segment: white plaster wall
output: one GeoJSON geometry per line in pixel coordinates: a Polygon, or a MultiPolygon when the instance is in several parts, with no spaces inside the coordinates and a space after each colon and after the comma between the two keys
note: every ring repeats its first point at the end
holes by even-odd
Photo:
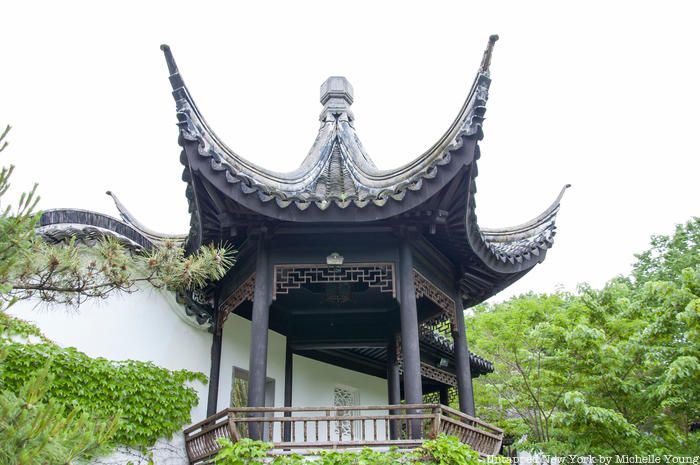
{"type": "MultiPolygon", "coordinates": [[[[231,314],[226,321],[222,337],[222,347],[220,377],[217,406],[217,410],[221,410],[230,406],[230,400],[234,366],[244,370],[249,370],[250,338],[251,321],[234,314],[231,314]]],[[[275,380],[274,406],[282,406],[284,402],[284,379],[286,348],[286,337],[273,331],[269,331],[268,338],[267,377],[275,380]]]]}
{"type": "Polygon", "coordinates": [[[337,385],[355,388],[359,391],[359,405],[384,405],[388,404],[387,393],[387,383],[385,379],[359,373],[346,369],[310,359],[305,357],[294,355],[293,362],[294,366],[293,383],[293,406],[332,406],[334,402],[334,389],[337,385]]]}
{"type": "MultiPolygon", "coordinates": [[[[293,361],[294,369],[292,389],[293,401],[293,406],[312,407],[334,406],[334,391],[336,386],[355,389],[358,394],[358,405],[388,405],[387,392],[387,383],[385,379],[359,373],[346,369],[300,356],[294,355],[293,361]]],[[[335,441],[340,440],[336,424],[310,423],[307,425],[310,439],[335,441]]],[[[359,421],[354,421],[352,427],[358,436],[364,425],[366,439],[384,440],[388,439],[385,426],[382,422],[376,423],[369,421],[362,426],[359,421]]],[[[304,436],[302,423],[296,426],[293,441],[301,440],[304,436]]],[[[388,411],[363,411],[362,415],[385,415],[388,411]]],[[[325,412],[315,412],[314,414],[324,416],[325,412]]],[[[352,439],[346,436],[346,440],[352,439]]]]}

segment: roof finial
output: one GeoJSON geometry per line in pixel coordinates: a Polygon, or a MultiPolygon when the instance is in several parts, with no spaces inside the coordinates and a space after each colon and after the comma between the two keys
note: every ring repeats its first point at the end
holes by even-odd
{"type": "Polygon", "coordinates": [[[498,35],[494,34],[489,37],[489,41],[486,49],[484,53],[480,69],[480,73],[488,73],[491,62],[491,59],[495,43],[499,39],[498,35]]]}
{"type": "Polygon", "coordinates": [[[325,106],[320,116],[320,120],[324,122],[329,115],[335,116],[342,114],[346,114],[351,122],[354,118],[349,106],[353,103],[353,87],[345,77],[341,76],[331,76],[321,85],[320,92],[320,102],[325,106]]]}

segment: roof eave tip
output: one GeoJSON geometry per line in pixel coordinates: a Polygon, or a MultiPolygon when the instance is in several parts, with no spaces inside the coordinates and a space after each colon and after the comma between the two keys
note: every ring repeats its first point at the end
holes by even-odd
{"type": "Polygon", "coordinates": [[[559,203],[562,199],[565,193],[568,189],[572,187],[572,184],[568,183],[564,185],[559,194],[557,198],[556,203],[559,203]]]}
{"type": "Polygon", "coordinates": [[[488,74],[491,62],[493,51],[495,44],[499,39],[499,35],[495,34],[490,35],[486,50],[485,49],[480,69],[480,73],[488,74]]]}
{"type": "Polygon", "coordinates": [[[161,44],[160,47],[161,51],[163,51],[166,61],[170,75],[178,74],[178,69],[171,50],[170,46],[166,44],[161,44]]]}

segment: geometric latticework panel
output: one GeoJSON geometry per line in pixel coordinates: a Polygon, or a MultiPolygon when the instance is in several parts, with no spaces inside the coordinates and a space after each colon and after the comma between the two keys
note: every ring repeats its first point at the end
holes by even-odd
{"type": "Polygon", "coordinates": [[[371,288],[377,289],[381,292],[391,293],[392,297],[396,297],[396,292],[394,276],[394,263],[358,263],[338,266],[330,266],[325,264],[307,265],[274,265],[274,290],[273,299],[280,294],[288,294],[290,290],[298,289],[306,284],[329,283],[365,283],[371,288]]]}
{"type": "Polygon", "coordinates": [[[416,298],[425,297],[437,305],[443,312],[449,316],[450,321],[455,321],[455,301],[446,293],[441,290],[414,268],[414,282],[416,298]]]}
{"type": "Polygon", "coordinates": [[[421,363],[421,373],[422,377],[436,381],[449,386],[457,386],[457,380],[456,376],[450,373],[445,371],[422,362],[421,363]]]}
{"type": "Polygon", "coordinates": [[[231,294],[229,296],[220,307],[220,328],[222,328],[224,323],[228,317],[230,313],[233,313],[237,307],[245,301],[249,301],[252,302],[254,297],[255,283],[255,273],[253,273],[231,294]]]}
{"type": "Polygon", "coordinates": [[[416,298],[424,297],[436,304],[443,312],[429,319],[420,322],[419,327],[419,331],[421,339],[437,347],[448,351],[452,351],[454,346],[452,338],[452,333],[456,323],[456,307],[454,299],[437,287],[418,271],[414,270],[414,281],[416,298]]]}

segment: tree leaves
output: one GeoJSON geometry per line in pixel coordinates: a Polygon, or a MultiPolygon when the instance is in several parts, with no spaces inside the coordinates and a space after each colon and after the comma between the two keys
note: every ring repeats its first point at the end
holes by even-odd
{"type": "Polygon", "coordinates": [[[631,276],[614,278],[599,290],[583,285],[577,294],[524,295],[500,304],[480,306],[467,322],[471,348],[496,362],[495,373],[474,381],[479,414],[519,434],[526,432],[531,448],[555,453],[561,451],[583,454],[640,453],[687,453],[700,447],[700,438],[688,432],[690,424],[700,418],[700,220],[693,219],[677,228],[673,236],[654,236],[649,251],[640,254],[631,276]]]}

